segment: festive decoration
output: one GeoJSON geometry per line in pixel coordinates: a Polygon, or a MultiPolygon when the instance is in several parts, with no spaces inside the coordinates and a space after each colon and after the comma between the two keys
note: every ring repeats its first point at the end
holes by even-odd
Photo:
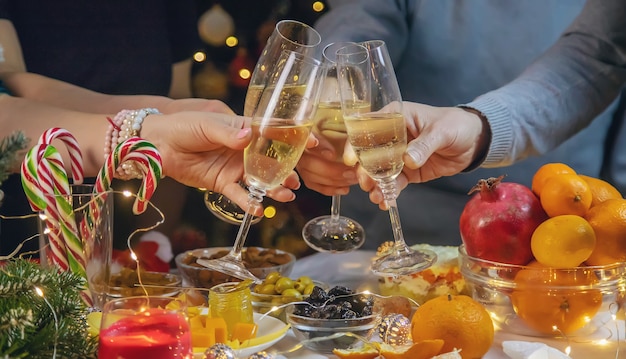
{"type": "MultiPolygon", "coordinates": [[[[0,184],[6,180],[11,172],[11,169],[17,160],[17,152],[26,148],[28,140],[22,132],[17,132],[0,140],[0,184]]],[[[0,190],[0,203],[2,200],[3,193],[0,190]]]]}
{"type": "Polygon", "coordinates": [[[248,359],[273,359],[274,357],[269,353],[265,351],[261,351],[250,355],[248,359]]]}
{"type": "Polygon", "coordinates": [[[219,46],[224,45],[226,38],[234,33],[235,27],[233,18],[219,4],[215,4],[201,16],[198,21],[198,31],[200,38],[208,44],[214,46],[219,46]]]}
{"type": "Polygon", "coordinates": [[[123,163],[127,161],[133,161],[138,165],[142,172],[143,176],[142,183],[138,191],[137,197],[133,205],[133,212],[136,214],[142,214],[147,208],[147,203],[152,196],[162,176],[162,163],[160,154],[153,144],[138,137],[133,137],[115,146],[115,150],[108,156],[96,179],[94,189],[96,193],[102,193],[110,190],[112,181],[117,168],[123,163]]]}
{"type": "Polygon", "coordinates": [[[8,259],[0,269],[0,357],[5,358],[84,358],[96,358],[97,338],[88,335],[86,317],[87,309],[81,300],[80,289],[85,285],[83,277],[70,272],[58,272],[56,268],[45,268],[36,263],[23,259],[8,259]]]}
{"type": "Polygon", "coordinates": [[[204,358],[207,359],[237,359],[237,358],[233,349],[225,344],[219,343],[208,348],[204,353],[204,358]]]}
{"type": "Polygon", "coordinates": [[[383,318],[378,327],[378,334],[383,343],[400,346],[411,343],[411,320],[402,314],[389,314],[383,318]]]}

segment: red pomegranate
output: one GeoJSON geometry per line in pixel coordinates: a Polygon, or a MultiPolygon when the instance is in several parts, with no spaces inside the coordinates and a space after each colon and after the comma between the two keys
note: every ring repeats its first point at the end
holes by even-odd
{"type": "Polygon", "coordinates": [[[537,226],[548,218],[541,205],[539,200],[528,187],[521,184],[510,182],[501,182],[504,176],[496,178],[482,179],[469,191],[468,195],[478,191],[466,204],[460,218],[460,234],[468,255],[482,259],[509,264],[524,265],[531,261],[533,257],[530,244],[532,234],[537,226]]]}

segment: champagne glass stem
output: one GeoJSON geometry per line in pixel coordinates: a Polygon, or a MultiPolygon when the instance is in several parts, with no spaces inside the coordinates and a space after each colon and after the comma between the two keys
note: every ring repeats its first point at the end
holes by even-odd
{"type": "Polygon", "coordinates": [[[335,225],[335,224],[339,223],[340,213],[340,207],[341,195],[333,195],[331,201],[331,224],[335,225]]]}
{"type": "Polygon", "coordinates": [[[397,188],[395,179],[383,179],[378,181],[380,187],[385,201],[387,205],[391,223],[394,239],[394,250],[397,254],[403,251],[407,251],[408,247],[404,239],[400,218],[399,212],[396,200],[397,196],[397,188]]]}
{"type": "Polygon", "coordinates": [[[261,204],[266,192],[265,191],[254,186],[250,186],[249,188],[248,207],[238,231],[233,247],[231,250],[230,255],[234,258],[239,261],[243,258],[241,254],[254,216],[252,214],[254,209],[261,204]]]}

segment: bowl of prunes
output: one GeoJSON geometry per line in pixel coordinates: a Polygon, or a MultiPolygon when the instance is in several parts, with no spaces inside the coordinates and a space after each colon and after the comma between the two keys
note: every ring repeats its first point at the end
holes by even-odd
{"type": "Polygon", "coordinates": [[[358,293],[349,288],[341,286],[336,286],[326,290],[316,285],[309,296],[301,302],[293,303],[286,308],[286,318],[291,327],[296,338],[311,350],[322,353],[332,353],[333,349],[347,349],[364,340],[369,340],[382,319],[381,308],[375,304],[375,296],[368,293],[358,293]]]}

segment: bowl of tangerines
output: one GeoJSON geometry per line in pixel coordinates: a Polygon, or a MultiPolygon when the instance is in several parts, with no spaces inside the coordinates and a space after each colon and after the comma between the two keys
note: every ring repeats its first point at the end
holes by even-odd
{"type": "Polygon", "coordinates": [[[607,323],[624,314],[623,303],[626,295],[626,200],[620,192],[607,181],[577,173],[574,169],[563,163],[548,163],[539,168],[534,175],[531,187],[507,181],[502,177],[482,180],[470,191],[470,197],[460,218],[460,228],[463,245],[459,247],[460,270],[473,297],[489,311],[496,325],[504,330],[523,335],[542,336],[590,336],[607,323]]]}

